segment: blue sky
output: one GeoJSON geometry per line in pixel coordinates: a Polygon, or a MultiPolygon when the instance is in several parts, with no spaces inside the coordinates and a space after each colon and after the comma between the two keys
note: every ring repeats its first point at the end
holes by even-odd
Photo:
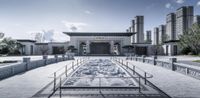
{"type": "Polygon", "coordinates": [[[64,41],[70,38],[62,34],[63,31],[90,31],[88,32],[96,31],[101,32],[106,31],[110,31],[110,32],[114,31],[121,32],[126,30],[130,25],[132,19],[137,15],[144,15],[145,19],[145,30],[151,30],[155,27],[161,24],[164,24],[165,22],[166,15],[171,12],[175,12],[177,8],[178,8],[184,5],[190,5],[194,6],[195,10],[195,15],[200,13],[200,0],[0,0],[0,31],[5,33],[6,37],[11,37],[15,39],[28,39],[33,38],[35,33],[44,31],[51,32],[50,38],[56,41],[64,41]]]}

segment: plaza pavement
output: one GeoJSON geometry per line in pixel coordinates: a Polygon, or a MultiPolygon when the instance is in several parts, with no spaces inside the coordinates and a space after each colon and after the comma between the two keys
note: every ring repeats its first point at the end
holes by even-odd
{"type": "Polygon", "coordinates": [[[153,76],[154,77],[149,79],[149,80],[158,87],[166,93],[173,97],[174,98],[200,98],[200,80],[187,76],[177,72],[174,72],[170,70],[157,66],[153,66],[153,65],[140,62],[127,60],[131,63],[147,72],[152,74],[153,76]]]}
{"type": "Polygon", "coordinates": [[[31,97],[46,85],[52,81],[54,79],[49,77],[52,77],[53,73],[54,72],[65,66],[67,64],[71,64],[71,62],[72,60],[69,61],[65,61],[53,64],[47,65],[46,66],[37,68],[21,74],[16,75],[12,77],[5,79],[1,81],[0,82],[0,98],[29,98],[31,97]]]}
{"type": "MultiPolygon", "coordinates": [[[[71,63],[71,61],[64,61],[57,63],[53,64],[42,67],[37,68],[21,74],[17,75],[14,76],[4,80],[0,81],[0,98],[27,98],[31,97],[45,86],[50,82],[52,81],[52,78],[48,78],[52,76],[52,73],[63,67],[67,64],[71,63]]],[[[174,72],[170,70],[144,63],[133,61],[129,61],[138,67],[153,75],[153,77],[154,78],[148,79],[162,90],[168,94],[176,98],[200,98],[200,80],[195,79],[184,75],[177,72],[174,72]]],[[[125,56],[121,58],[125,59],[125,56]]],[[[106,57],[104,58],[108,58],[110,57],[106,57]]]]}

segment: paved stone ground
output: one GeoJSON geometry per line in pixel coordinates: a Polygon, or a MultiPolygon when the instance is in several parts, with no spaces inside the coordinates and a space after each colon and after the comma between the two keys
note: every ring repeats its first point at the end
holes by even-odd
{"type": "Polygon", "coordinates": [[[155,66],[148,64],[129,60],[129,62],[146,71],[147,72],[152,74],[153,76],[153,78],[149,79],[149,80],[162,90],[171,96],[177,98],[200,98],[200,80],[195,79],[191,77],[189,77],[180,73],[171,71],[172,70],[165,69],[161,67],[155,66]]]}
{"type": "Polygon", "coordinates": [[[51,77],[53,72],[63,67],[67,64],[71,63],[71,59],[70,61],[66,61],[53,64],[42,67],[35,69],[29,71],[18,75],[16,75],[7,79],[0,81],[0,98],[29,98],[31,97],[47,84],[51,81],[52,81],[52,78],[48,78],[51,77]]]}
{"type": "MultiPolygon", "coordinates": [[[[92,89],[86,89],[88,88],[80,89],[63,89],[62,92],[62,98],[96,98],[162,98],[164,97],[157,92],[159,91],[157,91],[150,86],[144,84],[144,81],[140,81],[142,89],[140,94],[139,89],[134,88],[130,89],[112,89],[113,88],[107,89],[102,89],[100,93],[98,88],[92,89]]],[[[52,87],[53,83],[49,85],[48,85],[33,96],[33,98],[40,98],[47,97],[51,92],[52,94],[52,87]]],[[[58,89],[52,97],[53,98],[59,98],[59,91],[58,89]]],[[[92,57],[93,59],[97,59],[101,58],[105,59],[109,59],[109,57],[92,57]]],[[[132,72],[131,70],[126,71],[131,74],[129,75],[132,75],[132,72]]],[[[124,66],[120,67],[127,70],[127,67],[124,66]]],[[[61,78],[65,81],[66,77],[65,76],[61,78]]],[[[135,78],[134,81],[138,81],[138,78],[135,78]]],[[[120,66],[119,62],[118,65],[119,66],[120,66]]],[[[139,82],[135,82],[136,84],[139,82]]],[[[133,76],[138,77],[134,75],[133,75],[133,76]]]]}
{"type": "MultiPolygon", "coordinates": [[[[52,74],[55,71],[61,68],[67,64],[72,62],[70,61],[65,61],[63,62],[57,63],[42,67],[17,75],[14,76],[4,80],[0,81],[0,98],[27,98],[31,97],[51,81],[52,81],[52,78],[49,78],[52,74]]],[[[149,64],[140,63],[140,62],[131,61],[133,64],[150,73],[154,75],[154,77],[149,80],[168,94],[174,97],[185,98],[200,98],[200,80],[195,79],[181,74],[179,73],[168,70],[161,67],[154,66],[149,64]]]]}

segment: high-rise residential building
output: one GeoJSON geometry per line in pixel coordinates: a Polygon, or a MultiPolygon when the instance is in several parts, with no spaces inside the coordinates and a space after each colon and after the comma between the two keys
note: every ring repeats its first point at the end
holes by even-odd
{"type": "Polygon", "coordinates": [[[151,43],[152,41],[151,34],[151,30],[147,30],[149,31],[146,31],[146,42],[151,43]]]}
{"type": "MultiPolygon", "coordinates": [[[[132,20],[131,23],[131,31],[134,33],[135,31],[135,20],[132,20]]],[[[135,43],[135,34],[133,34],[131,37],[131,43],[135,43]]]]}
{"type": "Polygon", "coordinates": [[[200,25],[200,15],[196,15],[194,18],[194,23],[196,23],[200,25]]]}
{"type": "Polygon", "coordinates": [[[174,13],[169,13],[166,18],[166,34],[167,38],[166,41],[173,40],[177,39],[176,38],[176,14],[174,13]]]}
{"type": "Polygon", "coordinates": [[[135,19],[134,23],[135,21],[134,28],[136,30],[134,30],[136,34],[135,35],[135,43],[144,43],[144,16],[136,16],[135,19]]]}
{"type": "Polygon", "coordinates": [[[154,45],[158,45],[159,43],[159,28],[157,27],[155,27],[154,30],[152,43],[154,45]]]}
{"type": "Polygon", "coordinates": [[[194,15],[193,6],[184,6],[182,7],[178,9],[177,8],[176,15],[176,39],[179,39],[179,35],[185,34],[188,29],[192,26],[193,22],[194,15]]]}
{"type": "Polygon", "coordinates": [[[167,36],[166,35],[166,25],[160,25],[159,28],[159,44],[161,44],[165,41],[166,41],[167,36]]]}
{"type": "Polygon", "coordinates": [[[129,27],[129,32],[132,32],[132,27],[129,27]]]}

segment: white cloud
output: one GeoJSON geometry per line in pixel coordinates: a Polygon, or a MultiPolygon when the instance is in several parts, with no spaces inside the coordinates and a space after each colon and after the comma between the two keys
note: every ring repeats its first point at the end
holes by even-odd
{"type": "Polygon", "coordinates": [[[176,0],[176,3],[181,4],[182,4],[186,1],[184,0],[176,0]]]}
{"type": "Polygon", "coordinates": [[[66,26],[69,31],[75,31],[73,32],[78,31],[79,31],[84,27],[88,25],[88,24],[80,22],[72,22],[66,21],[62,21],[62,23],[66,26]]]}
{"type": "Polygon", "coordinates": [[[171,3],[167,3],[166,5],[165,3],[165,7],[169,9],[173,8],[172,7],[171,3]]]}
{"type": "Polygon", "coordinates": [[[200,1],[198,1],[197,4],[197,6],[200,6],[200,1]]]}
{"type": "Polygon", "coordinates": [[[88,14],[92,14],[92,12],[88,10],[85,10],[84,13],[88,14]]]}

